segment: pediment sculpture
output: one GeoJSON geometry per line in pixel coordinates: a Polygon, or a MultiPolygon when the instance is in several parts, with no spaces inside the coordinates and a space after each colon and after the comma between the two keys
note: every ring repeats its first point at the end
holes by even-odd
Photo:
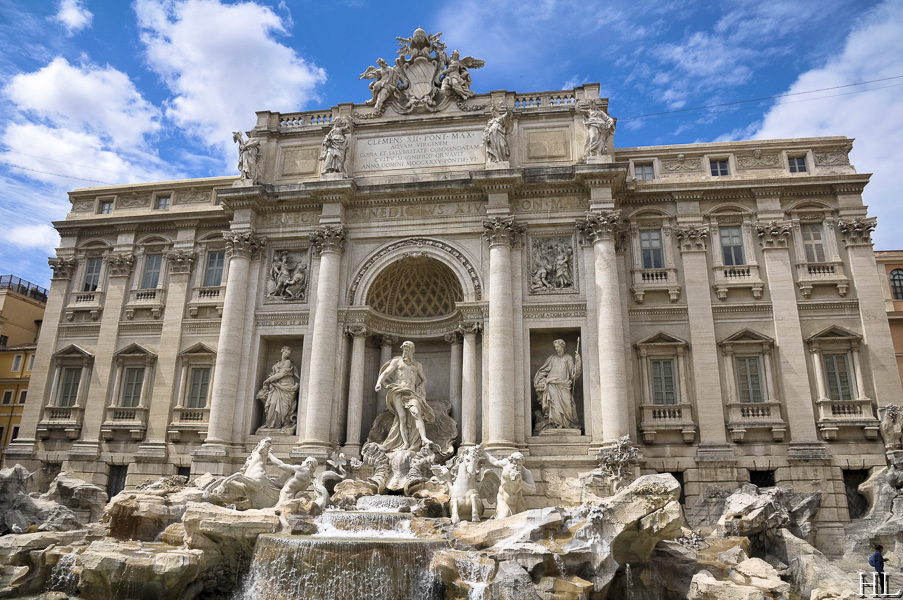
{"type": "Polygon", "coordinates": [[[457,49],[449,55],[446,51],[446,44],[440,40],[442,33],[428,34],[419,27],[410,38],[398,37],[398,56],[392,65],[382,58],[378,58],[375,66],[369,66],[358,78],[371,80],[369,87],[372,97],[365,103],[373,107],[373,112],[353,114],[354,118],[363,119],[381,117],[388,105],[400,114],[408,114],[415,111],[428,112],[439,112],[453,102],[463,111],[483,110],[484,105],[468,105],[464,102],[475,95],[471,88],[472,81],[469,70],[484,67],[485,61],[469,56],[461,57],[457,49]]]}

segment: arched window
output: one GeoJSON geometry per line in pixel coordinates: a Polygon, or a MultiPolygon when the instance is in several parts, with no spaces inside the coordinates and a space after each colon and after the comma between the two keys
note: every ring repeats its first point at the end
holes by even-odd
{"type": "Polygon", "coordinates": [[[903,301],[903,269],[894,269],[890,275],[890,280],[893,299],[903,301]]]}

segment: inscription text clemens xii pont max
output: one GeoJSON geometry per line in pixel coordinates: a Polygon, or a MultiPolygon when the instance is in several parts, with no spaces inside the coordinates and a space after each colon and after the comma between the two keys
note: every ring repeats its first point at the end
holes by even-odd
{"type": "Polygon", "coordinates": [[[356,171],[371,171],[473,164],[479,164],[485,162],[480,131],[474,130],[367,138],[356,140],[356,171]]]}

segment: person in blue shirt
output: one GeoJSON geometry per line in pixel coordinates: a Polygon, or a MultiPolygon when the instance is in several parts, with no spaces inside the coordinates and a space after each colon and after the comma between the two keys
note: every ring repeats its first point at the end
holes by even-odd
{"type": "Polygon", "coordinates": [[[879,593],[883,595],[885,593],[884,586],[885,581],[884,568],[884,563],[889,562],[889,559],[884,558],[882,553],[884,549],[882,545],[876,545],[876,551],[869,562],[873,565],[878,575],[878,581],[879,593]]]}

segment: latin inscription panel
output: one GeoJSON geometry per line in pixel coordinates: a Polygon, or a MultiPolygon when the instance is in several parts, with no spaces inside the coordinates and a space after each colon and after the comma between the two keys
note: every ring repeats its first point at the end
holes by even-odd
{"type": "Polygon", "coordinates": [[[423,168],[481,164],[485,162],[481,130],[444,132],[364,138],[356,140],[355,161],[355,171],[374,171],[423,168]]]}

